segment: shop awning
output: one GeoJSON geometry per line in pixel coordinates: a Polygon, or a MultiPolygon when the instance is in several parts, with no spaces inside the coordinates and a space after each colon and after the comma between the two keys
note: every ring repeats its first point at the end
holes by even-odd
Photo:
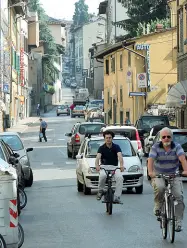
{"type": "Polygon", "coordinates": [[[169,107],[176,107],[180,108],[184,106],[186,106],[187,87],[187,80],[179,82],[176,84],[168,91],[166,101],[166,106],[169,107]]]}

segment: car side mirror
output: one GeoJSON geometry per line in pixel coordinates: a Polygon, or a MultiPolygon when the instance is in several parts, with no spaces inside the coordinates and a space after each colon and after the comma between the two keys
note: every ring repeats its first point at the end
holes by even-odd
{"type": "Polygon", "coordinates": [[[33,151],[33,148],[28,148],[27,147],[26,152],[30,152],[33,151]]]}
{"type": "Polygon", "coordinates": [[[72,133],[65,133],[65,136],[70,137],[72,136],[72,133]]]}
{"type": "Polygon", "coordinates": [[[82,159],[83,158],[83,154],[78,154],[76,157],[76,159],[82,159]]]}
{"type": "Polygon", "coordinates": [[[14,153],[14,158],[19,158],[21,156],[17,153],[14,153]]]}

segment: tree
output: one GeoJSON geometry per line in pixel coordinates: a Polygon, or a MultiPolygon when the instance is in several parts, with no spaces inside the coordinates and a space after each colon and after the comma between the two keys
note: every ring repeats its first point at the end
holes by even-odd
{"type": "Polygon", "coordinates": [[[77,0],[79,1],[75,3],[75,9],[73,17],[73,25],[74,27],[83,25],[89,21],[88,5],[85,2],[85,0],[77,0]]]}
{"type": "Polygon", "coordinates": [[[46,83],[50,83],[50,82],[54,81],[54,77],[55,73],[58,73],[58,71],[55,67],[53,63],[54,62],[54,58],[53,56],[61,54],[64,54],[64,47],[56,44],[49,28],[47,22],[49,18],[45,12],[45,11],[41,5],[39,0],[29,0],[28,6],[30,11],[33,11],[38,13],[40,36],[40,40],[44,42],[44,53],[50,55],[48,56],[43,57],[42,62],[43,60],[43,66],[45,78],[44,79],[46,83]]]}
{"type": "Polygon", "coordinates": [[[127,30],[130,37],[135,37],[137,34],[137,30],[139,22],[140,23],[149,23],[157,19],[161,20],[166,18],[168,13],[168,7],[167,0],[118,0],[126,9],[127,7],[127,12],[129,19],[122,21],[118,22],[117,25],[127,30]]]}

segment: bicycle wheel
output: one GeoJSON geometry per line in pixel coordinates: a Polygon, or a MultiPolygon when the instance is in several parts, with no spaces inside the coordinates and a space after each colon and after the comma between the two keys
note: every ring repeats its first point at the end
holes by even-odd
{"type": "Polygon", "coordinates": [[[173,243],[175,238],[175,215],[174,206],[174,202],[172,197],[169,197],[168,200],[168,214],[167,218],[168,226],[169,234],[170,242],[173,243]]]}
{"type": "Polygon", "coordinates": [[[166,239],[167,237],[167,217],[166,208],[166,204],[164,200],[161,210],[161,218],[160,222],[161,226],[163,239],[166,239]]]}
{"type": "Polygon", "coordinates": [[[27,204],[27,196],[24,190],[20,188],[18,188],[19,194],[20,208],[21,209],[25,208],[25,207],[27,204]]]}
{"type": "Polygon", "coordinates": [[[107,204],[107,210],[109,211],[107,211],[109,215],[112,215],[113,201],[113,190],[112,189],[108,189],[107,196],[108,194],[107,199],[108,197],[107,202],[108,206],[107,204]]]}
{"type": "Polygon", "coordinates": [[[0,233],[0,248],[7,248],[5,241],[2,235],[0,233]]]}
{"type": "Polygon", "coordinates": [[[20,223],[18,223],[18,248],[22,247],[22,246],[24,242],[24,231],[20,223]]]}

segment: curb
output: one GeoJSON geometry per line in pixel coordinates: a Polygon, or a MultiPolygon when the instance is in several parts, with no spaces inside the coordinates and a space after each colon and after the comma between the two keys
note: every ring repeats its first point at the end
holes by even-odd
{"type": "MultiPolygon", "coordinates": [[[[28,129],[29,126],[27,124],[26,127],[22,130],[24,131],[18,132],[22,134],[28,129]]],[[[31,123],[33,124],[37,122],[38,121],[36,120],[31,123]]]]}

